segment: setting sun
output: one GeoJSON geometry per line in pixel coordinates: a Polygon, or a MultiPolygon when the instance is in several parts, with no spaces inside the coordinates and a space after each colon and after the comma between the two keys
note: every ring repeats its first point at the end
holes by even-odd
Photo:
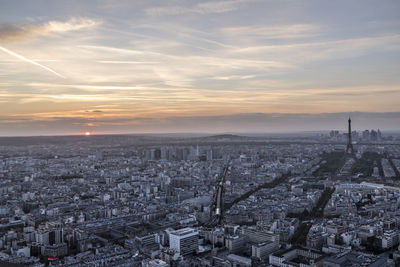
{"type": "Polygon", "coordinates": [[[90,136],[92,134],[89,132],[85,132],[86,137],[87,136],[90,136]]]}

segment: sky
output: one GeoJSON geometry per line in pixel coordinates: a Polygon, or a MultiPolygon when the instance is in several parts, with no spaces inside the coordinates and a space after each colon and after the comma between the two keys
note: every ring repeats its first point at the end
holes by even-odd
{"type": "Polygon", "coordinates": [[[139,0],[86,0],[0,0],[0,136],[21,135],[63,135],[90,132],[94,134],[116,133],[209,132],[266,132],[341,129],[345,130],[348,115],[353,116],[354,129],[377,128],[384,130],[400,130],[400,1],[396,0],[303,0],[223,0],[219,1],[139,0]]]}

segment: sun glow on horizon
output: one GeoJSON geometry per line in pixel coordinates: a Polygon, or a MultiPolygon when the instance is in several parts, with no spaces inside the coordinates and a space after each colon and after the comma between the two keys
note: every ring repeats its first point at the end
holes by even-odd
{"type": "Polygon", "coordinates": [[[90,136],[91,134],[91,132],[85,132],[84,135],[86,136],[90,136]]]}

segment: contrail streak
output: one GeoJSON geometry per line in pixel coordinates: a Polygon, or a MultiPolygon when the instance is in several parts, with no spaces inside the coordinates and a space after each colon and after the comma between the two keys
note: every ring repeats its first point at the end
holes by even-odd
{"type": "Polygon", "coordinates": [[[50,68],[43,65],[39,63],[29,59],[25,57],[7,49],[1,46],[0,45],[0,50],[4,51],[6,53],[24,61],[40,67],[56,75],[61,78],[65,78],[64,76],[51,69],[50,68]]]}

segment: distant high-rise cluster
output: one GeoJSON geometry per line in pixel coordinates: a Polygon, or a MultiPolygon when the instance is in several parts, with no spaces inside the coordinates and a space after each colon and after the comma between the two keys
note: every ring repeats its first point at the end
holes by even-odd
{"type": "MultiPolygon", "coordinates": [[[[375,130],[374,129],[368,130],[368,129],[361,132],[356,131],[352,131],[351,133],[352,141],[361,142],[373,142],[380,141],[384,140],[382,133],[379,129],[375,130]]],[[[342,133],[337,130],[331,130],[329,134],[329,138],[332,140],[339,141],[344,141],[348,139],[348,133],[342,133]]]]}

